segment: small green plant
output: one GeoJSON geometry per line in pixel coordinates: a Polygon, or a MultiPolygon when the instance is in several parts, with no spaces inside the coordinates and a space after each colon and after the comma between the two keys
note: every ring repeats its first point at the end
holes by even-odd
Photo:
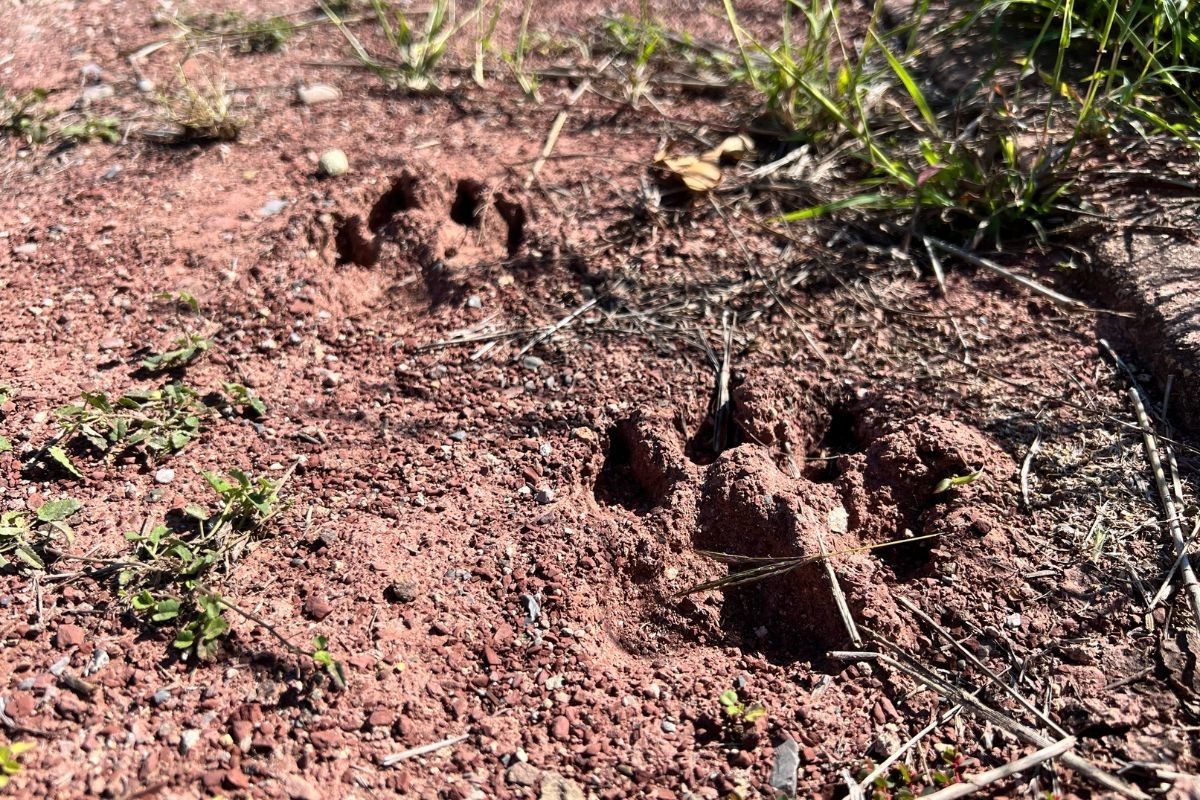
{"type": "Polygon", "coordinates": [[[20,773],[23,767],[20,761],[20,756],[34,748],[35,744],[31,742],[14,742],[7,745],[0,746],[0,789],[4,789],[10,782],[12,777],[20,773]]]}
{"type": "Polygon", "coordinates": [[[35,570],[45,570],[49,554],[47,550],[60,536],[69,542],[73,541],[73,532],[66,520],[79,511],[82,503],[72,498],[66,497],[57,500],[47,501],[37,509],[32,520],[25,512],[14,510],[0,513],[0,570],[14,565],[14,559],[35,570]]]}
{"type": "Polygon", "coordinates": [[[757,721],[765,716],[766,712],[765,707],[758,703],[748,703],[744,701],[736,689],[727,689],[718,696],[718,702],[722,710],[726,722],[733,728],[736,733],[743,734],[755,725],[757,721]]]}
{"type": "Polygon", "coordinates": [[[58,134],[67,141],[80,143],[98,140],[113,144],[121,140],[120,121],[117,117],[95,117],[89,116],[80,121],[66,125],[59,129],[58,134]]]}
{"type": "Polygon", "coordinates": [[[223,13],[206,13],[183,17],[177,20],[177,24],[194,37],[212,38],[233,42],[239,52],[246,54],[253,53],[276,52],[282,49],[297,29],[286,17],[276,15],[252,17],[238,11],[231,10],[223,13]]]}
{"type": "Polygon", "coordinates": [[[371,0],[373,11],[390,51],[385,55],[377,56],[370,53],[331,7],[322,2],[321,7],[347,40],[359,61],[392,87],[418,93],[439,90],[435,70],[446,52],[449,41],[482,10],[482,3],[462,20],[457,20],[455,0],[434,0],[425,15],[423,23],[417,23],[403,10],[383,0],[371,0]]]}
{"type": "MultiPolygon", "coordinates": [[[[956,748],[947,744],[938,744],[934,746],[938,753],[938,766],[921,775],[904,762],[897,762],[870,783],[870,800],[912,800],[945,787],[963,782],[963,770],[976,761],[963,756],[956,748]]],[[[874,773],[874,765],[868,761],[859,772],[858,780],[864,780],[874,773]]]]}
{"type": "MultiPolygon", "coordinates": [[[[60,429],[67,439],[80,438],[103,456],[111,458],[134,449],[151,459],[179,452],[198,437],[205,420],[211,412],[201,401],[197,392],[184,384],[176,382],[154,390],[129,392],[111,401],[104,392],[84,392],[79,403],[60,408],[56,412],[60,429]]],[[[75,467],[61,448],[56,448],[59,454],[51,453],[52,457],[69,470],[75,467]]]]}
{"type": "Polygon", "coordinates": [[[141,366],[151,372],[159,372],[180,369],[189,365],[197,360],[209,350],[212,343],[210,339],[194,334],[188,333],[174,341],[171,349],[147,357],[140,362],[141,366]]]}
{"type": "Polygon", "coordinates": [[[11,136],[23,138],[34,144],[45,142],[52,132],[48,122],[50,114],[44,107],[44,102],[50,93],[47,89],[37,88],[18,94],[11,94],[0,87],[0,136],[11,136]]]}
{"type": "Polygon", "coordinates": [[[228,524],[237,530],[250,530],[265,523],[276,513],[281,483],[262,476],[253,479],[240,470],[231,469],[225,477],[211,471],[206,471],[202,474],[224,504],[217,518],[219,524],[228,524]]]}
{"type": "Polygon", "coordinates": [[[267,412],[267,407],[264,401],[258,397],[247,387],[239,383],[225,382],[222,386],[231,403],[239,408],[244,415],[255,418],[265,416],[267,412]]]}

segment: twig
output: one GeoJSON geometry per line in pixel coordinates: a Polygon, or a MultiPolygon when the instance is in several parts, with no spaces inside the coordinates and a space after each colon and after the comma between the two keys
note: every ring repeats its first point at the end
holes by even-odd
{"type": "MultiPolygon", "coordinates": [[[[1160,456],[1153,428],[1136,385],[1127,389],[1139,424],[1142,430],[1144,447],[1166,517],[1166,522],[1179,564],[1180,572],[1193,614],[1193,624],[1200,630],[1200,586],[1187,554],[1187,548],[1173,495],[1167,483],[1160,456]]],[[[1152,600],[1151,610],[1155,606],[1152,600]]]]}
{"type": "Polygon", "coordinates": [[[1009,270],[992,261],[933,237],[924,237],[925,244],[931,245],[972,265],[986,269],[1002,276],[1066,308],[1077,311],[1095,311],[1087,304],[1062,294],[1036,281],[1009,270]]]}
{"type": "Polygon", "coordinates": [[[897,602],[908,610],[942,637],[969,662],[984,673],[1000,688],[1044,724],[1060,736],[1068,736],[1067,732],[1014,689],[955,638],[952,634],[904,596],[896,594],[894,596],[897,602]]]}
{"type": "Polygon", "coordinates": [[[863,641],[849,608],[843,591],[825,545],[823,534],[818,530],[817,539],[822,557],[821,562],[829,579],[834,600],[848,635],[855,647],[861,647],[863,641]]]}
{"type": "Polygon", "coordinates": [[[1076,739],[1069,735],[1055,743],[1040,749],[1028,755],[1000,767],[966,778],[961,782],[924,796],[925,800],[952,800],[970,795],[990,784],[1015,774],[1025,771],[1046,761],[1063,755],[1075,745],[1076,739]]]}
{"type": "MultiPolygon", "coordinates": [[[[1035,730],[1013,719],[999,710],[989,707],[965,692],[947,683],[927,669],[914,663],[905,663],[882,653],[865,651],[855,652],[835,652],[829,653],[830,657],[842,660],[855,660],[870,659],[877,660],[919,681],[948,699],[958,703],[1016,737],[1036,746],[1045,747],[1052,744],[1052,740],[1035,730]]],[[[1096,783],[1133,800],[1150,800],[1149,796],[1137,788],[1108,773],[1079,756],[1069,752],[1063,755],[1063,761],[1070,768],[1096,783]]]]}
{"type": "Polygon", "coordinates": [[[380,762],[382,766],[389,767],[406,760],[452,746],[465,740],[468,736],[464,734],[447,738],[440,741],[418,746],[393,754],[383,757],[380,762]]]}
{"type": "MultiPolygon", "coordinates": [[[[560,110],[552,124],[539,156],[532,166],[529,174],[524,183],[524,188],[528,189],[533,184],[555,146],[568,117],[570,108],[578,101],[580,97],[590,89],[592,81],[592,75],[584,78],[567,99],[565,107],[560,110]]],[[[616,54],[614,53],[607,58],[595,72],[596,76],[603,73],[613,61],[616,54]]]]}
{"type": "Polygon", "coordinates": [[[886,773],[891,766],[905,753],[936,728],[952,719],[961,712],[963,706],[955,704],[941,718],[936,718],[893,752],[858,783],[859,789],[864,789],[871,785],[878,778],[886,773]]]}
{"type": "Polygon", "coordinates": [[[736,324],[736,315],[727,310],[723,316],[724,335],[722,356],[716,378],[716,385],[714,393],[714,416],[713,449],[718,454],[724,449],[726,428],[731,411],[729,385],[731,366],[733,331],[736,324]]]}
{"type": "Polygon", "coordinates": [[[1040,450],[1042,443],[1041,431],[1039,429],[1023,461],[1020,473],[1020,488],[1023,505],[1027,511],[1032,510],[1032,506],[1029,493],[1029,479],[1030,471],[1033,460],[1040,450]]]}
{"type": "Polygon", "coordinates": [[[1152,610],[1164,599],[1169,592],[1171,583],[1176,572],[1188,557],[1188,552],[1200,533],[1200,519],[1197,519],[1192,531],[1186,542],[1183,554],[1178,556],[1165,576],[1159,589],[1152,598],[1147,601],[1147,607],[1152,610]]]}
{"type": "Polygon", "coordinates": [[[582,304],[555,323],[540,331],[524,346],[514,355],[513,360],[519,359],[536,346],[554,335],[596,306],[599,300],[616,292],[624,284],[622,279],[601,295],[597,295],[582,304]]]}

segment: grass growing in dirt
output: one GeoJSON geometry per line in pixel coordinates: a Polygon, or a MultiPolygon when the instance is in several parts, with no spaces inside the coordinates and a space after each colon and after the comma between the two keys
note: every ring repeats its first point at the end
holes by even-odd
{"type": "Polygon", "coordinates": [[[179,17],[174,22],[191,37],[216,39],[232,44],[240,53],[269,53],[281,51],[295,32],[296,26],[286,17],[278,15],[252,16],[236,10],[231,10],[221,13],[209,12],[179,17]]]}
{"type": "Polygon", "coordinates": [[[181,451],[197,438],[204,421],[211,413],[195,390],[182,383],[171,383],[160,389],[130,392],[111,400],[104,392],[84,392],[79,403],[62,407],[56,413],[65,441],[81,440],[109,460],[132,449],[150,460],[181,451]]]}
{"type": "Polygon", "coordinates": [[[157,117],[163,127],[149,133],[152,137],[178,143],[233,141],[237,139],[246,123],[234,110],[234,99],[219,68],[201,77],[188,78],[181,64],[176,71],[176,80],[172,87],[156,95],[157,117]]]}

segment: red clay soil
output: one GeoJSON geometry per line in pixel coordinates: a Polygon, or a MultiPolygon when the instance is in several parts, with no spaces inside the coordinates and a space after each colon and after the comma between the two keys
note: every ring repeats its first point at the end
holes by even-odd
{"type": "MultiPolygon", "coordinates": [[[[773,797],[786,792],[793,768],[799,796],[845,797],[847,780],[932,724],[908,755],[915,788],[998,765],[1036,749],[975,712],[934,720],[952,705],[890,665],[827,653],[889,647],[1054,740],[1058,739],[904,605],[911,602],[1077,739],[1076,754],[1143,791],[1187,796],[1182,774],[1197,771],[1197,684],[1186,602],[1146,609],[1171,561],[1119,381],[1098,356],[1091,323],[983,274],[952,272],[947,296],[882,250],[835,243],[815,226],[782,241],[741,220],[706,203],[649,211],[635,200],[661,137],[714,144],[740,119],[723,97],[665,94],[634,109],[604,88],[581,99],[533,189],[524,181],[571,84],[545,80],[542,106],[523,99],[506,78],[428,98],[387,91],[366,73],[312,64],[346,59],[345,41],[327,26],[308,29],[279,54],[229,55],[224,63],[250,123],[239,143],[170,147],[138,137],[59,150],[0,138],[0,384],[13,387],[0,422],[14,449],[0,455],[3,510],[33,509],[64,495],[82,501],[71,542],[45,572],[0,572],[0,741],[35,741],[5,793],[16,798],[234,797],[659,798],[773,797]],[[237,469],[278,477],[293,465],[284,510],[216,584],[222,595],[299,646],[322,634],[348,674],[344,691],[259,625],[228,611],[231,630],[208,662],[171,647],[173,628],[146,623],[115,584],[74,557],[126,558],[125,533],[175,518],[188,503],[214,503],[200,471],[237,469]],[[118,394],[163,383],[137,366],[149,351],[165,349],[187,326],[213,337],[210,353],[177,375],[203,393],[240,381],[268,403],[262,420],[214,413],[197,441],[173,457],[104,459],[73,449],[84,476],[74,480],[44,458],[59,429],[53,411],[91,390],[118,394]],[[746,559],[813,555],[825,547],[864,644],[851,641],[821,561],[745,587],[681,593],[730,570],[704,550],[746,559]],[[726,309],[735,312],[728,421],[709,413],[726,309]],[[293,101],[295,81],[339,84],[343,99],[310,109],[293,101]],[[352,170],[336,180],[316,176],[316,154],[333,146],[347,151],[352,170]],[[718,700],[727,689],[767,712],[752,723],[732,718],[718,700]],[[201,316],[181,315],[158,295],[183,290],[199,298],[201,316]],[[1036,436],[1044,442],[1023,501],[1018,472],[1036,436]],[[941,482],[982,470],[975,480],[946,489],[941,482]],[[553,336],[538,334],[581,308],[553,336]]],[[[123,54],[172,30],[151,26],[151,4],[82,2],[10,9],[0,32],[0,86],[57,88],[67,106],[97,66],[116,93],[99,108],[132,116],[147,107],[123,54]]],[[[995,796],[1111,797],[1077,770],[1056,762],[991,787],[995,796]]],[[[536,26],[560,35],[585,29],[598,9],[558,4],[536,26]]],[[[676,6],[665,22],[722,38],[718,16],[676,6]]],[[[168,82],[175,55],[146,61],[150,79],[168,82]]]]}

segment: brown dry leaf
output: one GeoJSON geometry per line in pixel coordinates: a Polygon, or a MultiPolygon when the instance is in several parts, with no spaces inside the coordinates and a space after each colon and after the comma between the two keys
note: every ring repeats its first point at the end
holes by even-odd
{"type": "Polygon", "coordinates": [[[738,134],[726,138],[716,147],[702,155],[702,159],[717,163],[722,161],[731,162],[738,162],[755,149],[752,139],[744,134],[738,134]]]}
{"type": "Polygon", "coordinates": [[[692,156],[661,157],[656,158],[656,164],[685,185],[689,190],[699,193],[709,192],[721,182],[721,172],[715,161],[708,158],[709,153],[700,157],[692,156]]]}

